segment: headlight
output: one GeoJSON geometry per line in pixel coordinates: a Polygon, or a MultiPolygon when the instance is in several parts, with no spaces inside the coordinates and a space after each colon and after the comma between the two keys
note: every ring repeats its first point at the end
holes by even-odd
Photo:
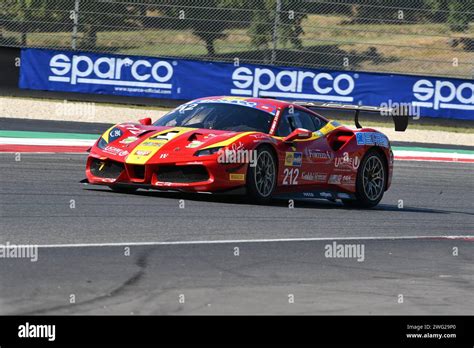
{"type": "Polygon", "coordinates": [[[216,147],[207,149],[199,150],[193,155],[195,156],[208,156],[217,153],[220,149],[224,148],[222,146],[220,147],[216,147]]]}
{"type": "Polygon", "coordinates": [[[122,130],[118,127],[113,127],[113,128],[105,132],[100,139],[97,145],[100,149],[105,149],[106,146],[116,140],[120,138],[123,134],[122,130]]]}
{"type": "Polygon", "coordinates": [[[103,150],[108,144],[102,136],[97,144],[97,147],[103,150]]]}

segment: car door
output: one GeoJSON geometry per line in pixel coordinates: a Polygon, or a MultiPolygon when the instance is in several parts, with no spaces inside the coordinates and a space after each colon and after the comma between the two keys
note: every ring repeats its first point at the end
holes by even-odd
{"type": "Polygon", "coordinates": [[[328,175],[331,171],[334,155],[327,141],[325,136],[318,131],[326,125],[327,121],[297,106],[291,105],[282,111],[280,118],[279,124],[274,135],[284,137],[290,134],[294,129],[299,128],[306,129],[314,133],[310,139],[298,140],[291,143],[282,143],[280,148],[284,154],[279,163],[279,185],[289,191],[293,188],[307,188],[327,183],[328,175]]]}

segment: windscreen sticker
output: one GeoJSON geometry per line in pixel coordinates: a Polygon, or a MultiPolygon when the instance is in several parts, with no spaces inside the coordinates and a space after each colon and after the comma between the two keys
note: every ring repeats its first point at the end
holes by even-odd
{"type": "Polygon", "coordinates": [[[259,102],[249,101],[248,98],[234,97],[219,97],[221,98],[209,99],[209,98],[193,101],[182,105],[175,109],[176,111],[181,112],[193,110],[195,107],[201,104],[216,103],[233,104],[261,110],[275,116],[277,109],[277,107],[271,104],[263,102],[259,102]]]}

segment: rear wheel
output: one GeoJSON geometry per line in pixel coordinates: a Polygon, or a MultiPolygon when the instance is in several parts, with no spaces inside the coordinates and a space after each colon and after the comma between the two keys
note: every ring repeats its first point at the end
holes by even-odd
{"type": "Polygon", "coordinates": [[[110,187],[112,191],[119,193],[125,193],[130,194],[136,192],[137,189],[135,188],[126,187],[122,186],[108,186],[110,187]]]}
{"type": "Polygon", "coordinates": [[[272,151],[266,146],[262,146],[257,149],[257,156],[256,165],[253,167],[249,165],[247,173],[247,182],[246,184],[249,197],[260,203],[264,203],[269,201],[276,186],[277,178],[277,161],[272,151]]]}
{"type": "Polygon", "coordinates": [[[370,150],[363,159],[358,169],[356,184],[356,200],[345,200],[344,204],[357,207],[368,208],[376,206],[382,198],[385,190],[387,175],[386,167],[384,163],[384,159],[378,151],[374,150],[370,150]]]}

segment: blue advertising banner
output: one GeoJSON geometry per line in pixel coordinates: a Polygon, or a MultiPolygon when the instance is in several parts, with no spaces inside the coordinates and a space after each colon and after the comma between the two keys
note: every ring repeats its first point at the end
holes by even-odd
{"type": "Polygon", "coordinates": [[[243,64],[237,66],[233,64],[176,59],[172,59],[36,49],[22,49],[19,87],[27,89],[129,96],[188,100],[206,96],[227,95],[247,97],[272,97],[277,99],[319,101],[387,107],[395,109],[409,108],[420,116],[474,120],[474,82],[470,80],[404,75],[339,71],[243,64]]]}

